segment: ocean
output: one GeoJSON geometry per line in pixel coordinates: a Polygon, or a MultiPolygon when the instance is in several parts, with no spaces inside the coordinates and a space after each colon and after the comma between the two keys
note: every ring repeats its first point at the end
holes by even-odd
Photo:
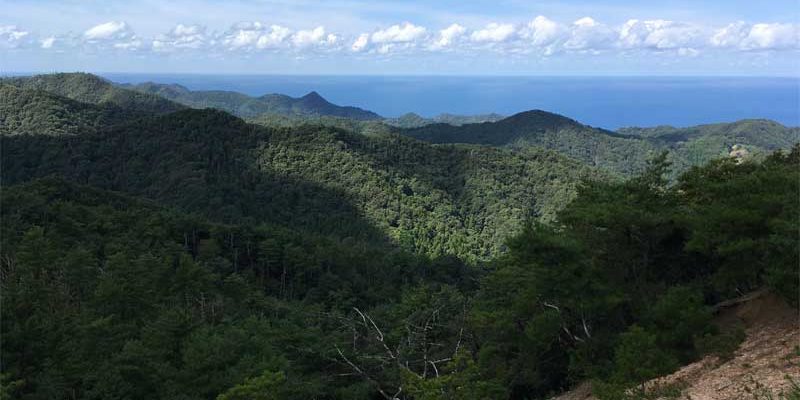
{"type": "Polygon", "coordinates": [[[682,126],[731,121],[748,118],[768,118],[790,126],[800,126],[800,79],[773,77],[598,77],[418,76],[323,76],[245,75],[147,74],[102,74],[114,82],[133,83],[148,81],[180,84],[194,90],[230,90],[257,96],[269,93],[281,93],[297,97],[314,90],[335,104],[357,106],[391,118],[411,111],[427,117],[441,113],[468,114],[498,113],[506,115],[532,109],[540,109],[565,115],[586,124],[611,129],[629,126],[650,126],[665,125],[682,126]]]}

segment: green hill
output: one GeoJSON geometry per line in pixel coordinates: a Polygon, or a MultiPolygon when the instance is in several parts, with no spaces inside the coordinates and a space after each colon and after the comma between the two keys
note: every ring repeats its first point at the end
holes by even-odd
{"type": "Polygon", "coordinates": [[[403,134],[434,143],[471,143],[501,147],[520,148],[536,146],[553,150],[593,166],[604,168],[627,176],[641,171],[649,158],[661,151],[669,151],[674,166],[673,177],[692,166],[701,165],[715,158],[727,156],[734,145],[739,145],[756,156],[780,149],[787,149],[800,141],[800,128],[789,128],[775,122],[766,120],[745,120],[733,123],[705,125],[685,128],[662,127],[650,128],[625,128],[614,132],[587,126],[569,118],[542,111],[536,110],[516,114],[500,121],[458,126],[443,124],[433,124],[398,131],[403,134]]]}
{"type": "Polygon", "coordinates": [[[647,160],[655,153],[656,147],[642,140],[587,126],[569,118],[539,110],[535,110],[516,114],[496,122],[488,122],[458,126],[446,124],[435,124],[399,131],[403,134],[434,143],[468,143],[502,147],[520,148],[534,146],[553,150],[592,166],[605,168],[626,174],[630,174],[643,168],[647,160]]]}
{"type": "Polygon", "coordinates": [[[22,90],[10,85],[0,84],[0,135],[70,135],[94,133],[103,128],[123,120],[128,116],[125,111],[117,107],[101,106],[79,102],[38,90],[22,90]]]}
{"type": "Polygon", "coordinates": [[[214,108],[225,111],[244,118],[251,118],[266,114],[275,114],[289,116],[327,116],[340,117],[358,120],[373,120],[382,119],[378,114],[355,107],[334,105],[326,100],[315,91],[298,98],[280,94],[269,94],[258,97],[252,97],[240,93],[228,91],[192,91],[180,85],[172,84],[167,85],[149,82],[136,85],[125,85],[124,87],[144,93],[157,95],[193,108],[214,108]]]}
{"type": "MultiPolygon", "coordinates": [[[[742,293],[774,293],[758,312],[773,318],[770,308],[783,301],[798,307],[798,220],[800,216],[800,145],[759,158],[720,158],[669,179],[670,162],[662,151],[629,180],[615,179],[588,165],[594,160],[629,170],[639,169],[636,149],[673,149],[672,158],[680,156],[681,144],[726,137],[780,146],[780,126],[758,122],[680,135],[672,128],[615,133],[587,127],[567,118],[541,112],[524,113],[499,122],[464,126],[465,138],[492,144],[430,143],[398,134],[382,123],[324,116],[264,118],[260,126],[220,110],[183,108],[168,113],[129,91],[116,92],[115,102],[76,84],[71,74],[63,77],[72,83],[48,81],[58,93],[27,86],[35,77],[0,86],[3,130],[0,135],[0,338],[0,399],[171,399],[195,400],[547,399],[579,382],[592,381],[594,395],[601,399],[652,398],[677,393],[682,387],[658,387],[642,383],[699,360],[730,357],[744,334],[720,306],[742,301],[742,293]],[[82,103],[57,93],[79,95],[94,100],[82,103]]],[[[795,355],[769,367],[779,377],[795,355]]],[[[455,127],[432,126],[456,139],[455,127]]],[[[800,395],[795,380],[789,380],[790,397],[800,395]]],[[[787,341],[781,354],[796,353],[787,341]]]]}
{"type": "Polygon", "coordinates": [[[383,236],[405,249],[431,256],[455,255],[474,261],[487,259],[501,250],[504,238],[518,230],[531,215],[547,220],[574,195],[576,185],[582,178],[603,176],[560,155],[533,148],[518,152],[471,145],[432,145],[399,135],[380,133],[368,136],[320,125],[304,125],[294,128],[267,128],[249,124],[228,114],[211,110],[185,110],[162,116],[142,118],[95,133],[65,138],[42,136],[15,136],[3,138],[2,170],[4,183],[12,184],[54,174],[84,184],[150,198],[225,223],[253,220],[298,227],[313,232],[365,239],[383,236]]]}
{"type": "Polygon", "coordinates": [[[45,91],[60,96],[85,103],[100,105],[113,105],[124,109],[128,114],[162,114],[176,111],[183,108],[181,105],[156,95],[137,92],[121,88],[102,78],[95,75],[83,73],[59,73],[26,77],[0,78],[0,84],[10,85],[21,89],[45,91]]]}

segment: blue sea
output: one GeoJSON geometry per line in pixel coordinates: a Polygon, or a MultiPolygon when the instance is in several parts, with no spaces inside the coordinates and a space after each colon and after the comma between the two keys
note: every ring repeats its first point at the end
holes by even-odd
{"type": "Polygon", "coordinates": [[[685,126],[707,123],[726,122],[749,118],[768,118],[790,126],[800,126],[800,78],[756,77],[536,77],[402,76],[317,76],[153,74],[101,74],[115,82],[134,83],[149,81],[180,84],[194,90],[230,90],[257,96],[269,93],[281,93],[297,97],[314,90],[333,103],[361,107],[391,118],[411,111],[427,117],[442,113],[467,114],[499,113],[507,115],[531,109],[540,109],[565,115],[590,125],[611,129],[628,126],[653,126],[662,125],[685,126]]]}

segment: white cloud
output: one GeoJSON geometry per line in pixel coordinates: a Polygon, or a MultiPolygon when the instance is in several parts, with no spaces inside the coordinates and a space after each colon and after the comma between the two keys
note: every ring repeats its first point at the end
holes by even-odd
{"type": "Polygon", "coordinates": [[[371,41],[375,43],[401,43],[412,42],[423,37],[426,32],[426,28],[406,22],[402,25],[393,25],[386,29],[375,31],[371,36],[371,41]]]}
{"type": "Polygon", "coordinates": [[[209,40],[207,36],[205,27],[197,25],[189,25],[178,24],[167,34],[161,35],[151,42],[154,51],[168,51],[182,49],[199,49],[205,47],[209,40]]]}
{"type": "Polygon", "coordinates": [[[355,40],[351,46],[351,50],[355,52],[360,52],[362,51],[368,46],[369,42],[369,34],[364,33],[360,35],[359,35],[357,39],[355,40]]]}
{"type": "Polygon", "coordinates": [[[130,38],[134,36],[132,29],[125,22],[111,21],[93,27],[84,32],[84,38],[90,41],[111,40],[117,40],[130,38]]]}
{"type": "Polygon", "coordinates": [[[56,39],[55,37],[51,36],[40,41],[41,47],[43,49],[48,49],[52,48],[55,43],[56,39]]]}
{"type": "Polygon", "coordinates": [[[315,45],[333,45],[337,43],[340,38],[334,34],[326,34],[324,26],[320,26],[312,30],[303,30],[299,31],[292,36],[293,43],[298,47],[305,47],[315,45]]]}
{"type": "Polygon", "coordinates": [[[247,50],[277,48],[286,46],[288,38],[291,36],[291,30],[286,27],[278,25],[269,25],[258,22],[242,22],[235,25],[222,36],[221,42],[228,50],[247,50]]]}
{"type": "Polygon", "coordinates": [[[98,48],[109,48],[123,50],[137,50],[141,48],[143,43],[136,35],[133,30],[127,23],[120,21],[110,21],[93,27],[84,32],[83,37],[85,42],[98,48]]]}
{"type": "Polygon", "coordinates": [[[555,50],[555,46],[566,38],[568,31],[564,26],[543,16],[537,16],[524,27],[520,30],[520,35],[523,39],[527,39],[535,47],[544,49],[546,54],[552,54],[555,50]]]}
{"type": "Polygon", "coordinates": [[[619,35],[619,45],[624,48],[648,48],[661,50],[685,48],[698,45],[698,39],[701,34],[700,29],[692,25],[678,22],[663,20],[654,20],[640,21],[635,19],[631,19],[624,24],[621,29],[619,35]]]}
{"type": "Polygon", "coordinates": [[[786,49],[797,48],[800,43],[800,27],[794,24],[766,23],[760,23],[752,26],[748,35],[743,42],[743,47],[747,49],[786,49]]]}
{"type": "Polygon", "coordinates": [[[434,47],[440,48],[450,46],[455,41],[466,33],[466,28],[456,23],[455,23],[444,29],[440,30],[439,34],[439,38],[434,42],[434,47]]]}
{"type": "Polygon", "coordinates": [[[600,23],[589,17],[585,17],[573,22],[571,27],[570,38],[564,43],[564,47],[569,50],[594,51],[605,49],[612,46],[617,36],[613,30],[605,25],[600,23]]]}
{"type": "Polygon", "coordinates": [[[800,25],[793,24],[771,23],[757,23],[752,25],[739,21],[728,25],[716,31],[709,41],[712,46],[726,48],[737,48],[743,50],[777,50],[796,49],[800,48],[800,25]]]}
{"type": "Polygon", "coordinates": [[[475,31],[471,34],[471,40],[477,42],[502,42],[512,37],[515,32],[515,27],[511,24],[490,23],[483,29],[475,31]]]}
{"type": "Polygon", "coordinates": [[[0,47],[15,48],[19,47],[26,43],[26,39],[30,38],[30,32],[21,30],[17,26],[13,25],[0,25],[0,47]]]}

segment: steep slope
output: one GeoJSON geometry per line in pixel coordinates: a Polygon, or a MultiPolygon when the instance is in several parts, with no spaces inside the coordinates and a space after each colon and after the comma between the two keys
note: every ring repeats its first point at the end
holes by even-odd
{"type": "Polygon", "coordinates": [[[187,110],[169,115],[137,121],[108,130],[101,135],[60,138],[26,136],[9,138],[3,144],[3,180],[10,184],[54,173],[78,182],[151,198],[228,223],[248,218],[302,227],[317,232],[364,238],[386,235],[407,249],[434,256],[457,255],[473,260],[485,259],[501,250],[504,238],[518,229],[530,215],[550,219],[556,210],[573,196],[579,179],[601,175],[553,153],[532,149],[522,152],[471,146],[435,146],[397,135],[365,136],[332,128],[308,125],[294,129],[267,129],[248,124],[223,112],[211,110],[187,110]],[[376,231],[363,224],[358,216],[363,214],[376,231]]]}
{"type": "Polygon", "coordinates": [[[244,118],[251,118],[266,114],[276,114],[290,116],[328,116],[341,117],[359,120],[376,120],[382,118],[373,112],[350,106],[340,106],[330,103],[317,93],[313,92],[299,98],[295,98],[280,94],[269,94],[259,97],[252,97],[240,93],[228,91],[192,91],[185,87],[173,84],[168,85],[149,82],[136,85],[125,85],[124,87],[144,93],[158,95],[193,108],[216,108],[244,118]]]}
{"type": "MultiPolygon", "coordinates": [[[[780,298],[772,294],[767,294],[725,310],[716,318],[716,322],[729,328],[744,326],[745,338],[735,351],[727,357],[711,355],[681,368],[672,374],[649,381],[643,386],[648,393],[641,398],[678,398],[720,400],[759,399],[794,399],[800,396],[800,354],[797,347],[800,340],[797,310],[790,307],[780,298]]],[[[554,400],[596,400],[589,383],[585,383],[572,390],[552,399],[554,400]]]]}
{"type": "Polygon", "coordinates": [[[95,133],[100,128],[124,121],[128,115],[121,109],[116,107],[100,106],[79,102],[38,90],[23,90],[11,85],[0,84],[0,135],[69,135],[95,133]]]}
{"type": "Polygon", "coordinates": [[[27,77],[0,78],[0,84],[10,85],[27,90],[39,90],[85,103],[100,105],[113,105],[124,109],[129,114],[163,114],[176,111],[184,107],[165,98],[151,94],[142,93],[117,87],[107,80],[91,74],[81,73],[58,73],[56,74],[39,75],[27,77]]]}

